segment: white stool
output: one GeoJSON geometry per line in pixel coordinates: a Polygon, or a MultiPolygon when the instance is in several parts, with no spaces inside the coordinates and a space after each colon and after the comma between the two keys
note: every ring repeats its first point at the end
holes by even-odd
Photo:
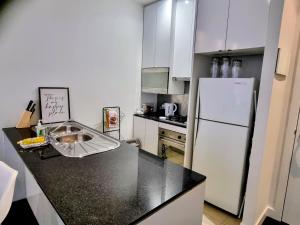
{"type": "Polygon", "coordinates": [[[12,202],[14,191],[16,179],[18,172],[10,167],[4,163],[0,161],[0,224],[1,224],[7,215],[10,209],[12,202]]]}

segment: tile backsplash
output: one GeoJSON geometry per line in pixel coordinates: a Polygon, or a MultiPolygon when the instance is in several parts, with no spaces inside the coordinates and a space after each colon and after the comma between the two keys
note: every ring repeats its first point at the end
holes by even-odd
{"type": "Polygon", "coordinates": [[[161,94],[157,95],[157,107],[159,107],[164,103],[168,102],[169,103],[175,103],[179,104],[179,112],[178,110],[179,115],[186,116],[187,116],[188,112],[189,91],[189,86],[190,82],[185,82],[185,87],[184,94],[182,95],[163,95],[161,94]]]}

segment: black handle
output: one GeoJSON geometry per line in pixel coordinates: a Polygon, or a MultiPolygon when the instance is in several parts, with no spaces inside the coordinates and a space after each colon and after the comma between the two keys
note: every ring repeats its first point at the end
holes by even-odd
{"type": "Polygon", "coordinates": [[[32,107],[33,101],[31,99],[26,109],[28,111],[30,111],[31,105],[32,107]]]}
{"type": "Polygon", "coordinates": [[[278,67],[278,63],[280,54],[281,48],[278,48],[277,51],[276,61],[275,70],[275,74],[278,74],[278,70],[277,72],[278,67]]]}
{"type": "Polygon", "coordinates": [[[35,108],[36,104],[34,104],[29,108],[31,109],[28,111],[33,112],[35,111],[35,108]]]}
{"type": "Polygon", "coordinates": [[[35,108],[33,108],[32,112],[31,110],[32,113],[30,117],[30,119],[33,115],[35,111],[35,108]]]}

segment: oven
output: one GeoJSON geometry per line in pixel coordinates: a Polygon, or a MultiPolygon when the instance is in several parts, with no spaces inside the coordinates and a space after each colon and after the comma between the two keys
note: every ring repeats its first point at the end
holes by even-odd
{"type": "Polygon", "coordinates": [[[167,159],[177,164],[183,165],[186,139],[186,134],[179,133],[177,132],[162,128],[159,128],[159,148],[158,153],[159,157],[164,158],[162,159],[167,159]]]}

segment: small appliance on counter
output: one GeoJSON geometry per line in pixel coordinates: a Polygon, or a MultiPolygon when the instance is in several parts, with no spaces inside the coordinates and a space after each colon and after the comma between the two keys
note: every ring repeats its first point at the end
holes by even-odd
{"type": "Polygon", "coordinates": [[[154,103],[144,103],[146,104],[142,104],[141,108],[138,108],[136,112],[136,114],[143,115],[152,115],[154,112],[154,103]]]}
{"type": "Polygon", "coordinates": [[[163,110],[164,108],[165,113],[165,117],[169,117],[174,116],[176,111],[177,111],[178,107],[178,105],[174,103],[164,103],[162,106],[163,110]]]}
{"type": "Polygon", "coordinates": [[[142,104],[142,110],[143,114],[147,115],[153,113],[154,111],[154,103],[144,103],[146,104],[142,104]]]}

